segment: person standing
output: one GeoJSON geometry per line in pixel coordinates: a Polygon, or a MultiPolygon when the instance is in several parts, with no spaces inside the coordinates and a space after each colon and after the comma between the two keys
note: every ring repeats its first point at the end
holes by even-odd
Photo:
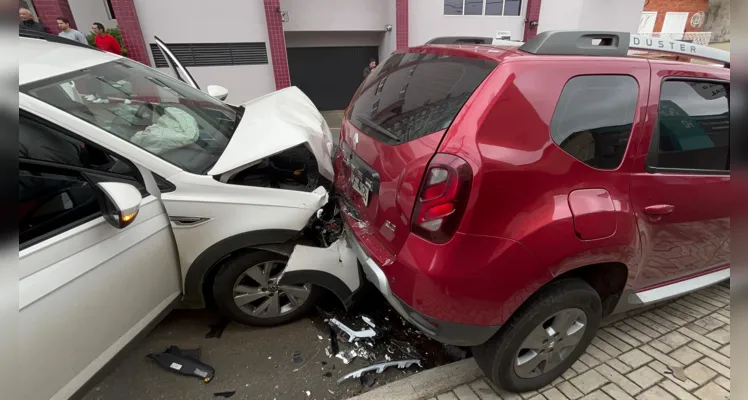
{"type": "Polygon", "coordinates": [[[106,33],[103,24],[96,22],[92,25],[92,30],[95,35],[95,41],[96,47],[102,50],[113,53],[118,55],[122,55],[122,51],[119,42],[112,36],[106,33]]]}
{"type": "Polygon", "coordinates": [[[366,78],[370,74],[372,70],[376,68],[376,62],[374,59],[370,59],[370,61],[367,67],[366,66],[363,72],[363,77],[366,78]]]}
{"type": "Polygon", "coordinates": [[[19,29],[31,30],[36,31],[42,33],[46,33],[44,26],[39,22],[35,21],[31,11],[25,8],[20,8],[19,11],[20,22],[19,25],[19,29]]]}
{"type": "Polygon", "coordinates": [[[84,44],[88,45],[89,44],[85,36],[80,32],[71,28],[69,19],[64,17],[58,17],[57,22],[58,26],[61,31],[58,35],[65,38],[84,44]]]}

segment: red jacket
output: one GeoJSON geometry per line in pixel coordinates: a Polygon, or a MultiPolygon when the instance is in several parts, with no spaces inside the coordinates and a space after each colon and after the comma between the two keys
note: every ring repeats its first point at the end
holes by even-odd
{"type": "Polygon", "coordinates": [[[96,47],[102,50],[113,53],[118,55],[122,55],[122,51],[120,46],[117,40],[113,36],[106,34],[103,36],[95,35],[95,41],[96,47]]]}

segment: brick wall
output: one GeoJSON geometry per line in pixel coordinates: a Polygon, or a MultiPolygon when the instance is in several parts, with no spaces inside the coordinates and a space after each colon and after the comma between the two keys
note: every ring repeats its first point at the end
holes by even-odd
{"type": "Polygon", "coordinates": [[[396,25],[395,29],[396,39],[396,49],[400,49],[409,47],[408,42],[408,0],[396,0],[396,25]]]}
{"type": "Polygon", "coordinates": [[[151,65],[150,59],[147,51],[146,46],[133,0],[111,0],[112,7],[117,18],[117,24],[121,33],[124,46],[127,51],[127,57],[146,65],[151,65]]]}
{"type": "Polygon", "coordinates": [[[48,33],[57,34],[61,31],[60,30],[57,25],[56,18],[62,16],[68,18],[73,29],[78,29],[76,24],[70,7],[67,0],[35,0],[33,4],[40,21],[45,27],[48,33]]]}
{"type": "Polygon", "coordinates": [[[288,88],[291,84],[286,49],[286,45],[281,15],[278,11],[280,8],[280,0],[264,0],[266,22],[269,39],[269,44],[274,76],[275,79],[276,89],[288,88]]]}
{"type": "Polygon", "coordinates": [[[644,11],[653,12],[658,12],[653,32],[661,32],[665,17],[667,12],[688,12],[689,16],[685,28],[685,32],[697,32],[702,31],[702,29],[692,27],[690,23],[692,15],[698,12],[706,12],[708,7],[708,0],[646,0],[644,7],[644,11]]]}
{"type": "Polygon", "coordinates": [[[541,0],[527,0],[526,21],[524,31],[524,37],[523,41],[527,41],[531,39],[538,34],[538,26],[530,27],[530,21],[539,21],[540,12],[541,6],[541,0]]]}

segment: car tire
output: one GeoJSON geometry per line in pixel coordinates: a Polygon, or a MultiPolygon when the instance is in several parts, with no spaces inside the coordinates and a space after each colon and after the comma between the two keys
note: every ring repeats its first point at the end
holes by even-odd
{"type": "Polygon", "coordinates": [[[507,390],[520,393],[539,389],[549,384],[563,373],[581,356],[595,336],[601,320],[602,310],[601,300],[597,292],[582,279],[568,279],[551,283],[530,298],[489,341],[473,349],[474,356],[478,364],[488,378],[496,385],[507,390]]]}
{"type": "Polygon", "coordinates": [[[274,280],[286,265],[289,257],[268,251],[250,251],[240,253],[231,257],[223,263],[216,275],[213,284],[213,295],[216,306],[221,313],[236,322],[250,326],[267,327],[285,324],[299,319],[308,313],[321,293],[323,289],[314,285],[278,285],[274,280]],[[266,282],[261,281],[268,276],[266,282]],[[270,272],[266,273],[269,267],[270,272]]]}

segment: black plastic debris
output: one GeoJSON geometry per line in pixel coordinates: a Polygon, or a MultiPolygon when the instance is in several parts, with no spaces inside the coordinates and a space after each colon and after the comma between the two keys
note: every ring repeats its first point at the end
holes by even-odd
{"type": "Polygon", "coordinates": [[[154,360],[163,368],[182,375],[193,376],[199,377],[206,383],[210,382],[213,378],[215,374],[214,368],[200,361],[199,362],[200,353],[200,349],[189,349],[183,350],[175,346],[171,346],[161,353],[152,353],[147,356],[154,360]]]}
{"type": "Polygon", "coordinates": [[[236,391],[226,391],[222,392],[218,392],[214,393],[213,397],[218,397],[229,398],[236,394],[236,391]]]}
{"type": "Polygon", "coordinates": [[[297,364],[299,364],[303,362],[303,359],[300,351],[298,350],[294,350],[292,356],[292,361],[297,364]]]}
{"type": "Polygon", "coordinates": [[[205,338],[221,338],[224,331],[228,324],[229,324],[230,320],[226,318],[222,318],[212,325],[209,326],[210,330],[205,336],[205,338]]]}
{"type": "Polygon", "coordinates": [[[332,326],[328,325],[330,337],[330,341],[331,349],[332,354],[338,354],[340,350],[339,347],[337,337],[337,333],[332,326]]]}
{"type": "Polygon", "coordinates": [[[377,379],[370,375],[362,375],[359,379],[361,385],[365,388],[370,388],[375,384],[376,380],[377,379]]]}

